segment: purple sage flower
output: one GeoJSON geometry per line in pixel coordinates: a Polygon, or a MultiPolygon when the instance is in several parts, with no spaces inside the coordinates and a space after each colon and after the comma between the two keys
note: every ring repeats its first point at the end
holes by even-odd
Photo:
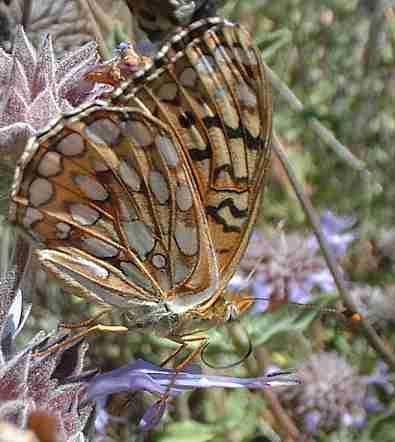
{"type": "MultiPolygon", "coordinates": [[[[320,218],[321,228],[328,243],[336,257],[340,258],[346,255],[349,244],[356,239],[356,234],[348,230],[355,225],[355,218],[348,216],[339,217],[328,211],[324,211],[320,218]]],[[[310,239],[316,241],[315,236],[310,239]]]]}
{"type": "Polygon", "coordinates": [[[363,378],[353,366],[335,352],[323,352],[311,356],[297,371],[302,381],[301,385],[293,389],[287,388],[280,392],[280,398],[292,416],[302,427],[305,432],[310,435],[317,435],[322,431],[330,432],[339,427],[347,427],[360,428],[366,423],[367,411],[364,406],[364,400],[367,394],[367,387],[363,378]]]}
{"type": "Polygon", "coordinates": [[[383,397],[391,398],[395,391],[394,383],[395,379],[395,373],[391,372],[387,364],[382,361],[378,361],[377,365],[372,373],[362,378],[367,388],[367,393],[364,402],[364,407],[368,413],[376,413],[385,410],[384,402],[379,399],[383,397]],[[378,395],[378,391],[380,391],[381,395],[378,395]]]}
{"type": "Polygon", "coordinates": [[[87,390],[87,399],[96,401],[97,409],[97,417],[95,423],[97,431],[103,434],[105,430],[105,426],[113,419],[119,420],[119,417],[115,417],[108,414],[105,409],[107,399],[111,394],[129,391],[144,391],[160,396],[145,412],[139,423],[139,429],[144,432],[158,425],[166,409],[168,401],[187,391],[203,388],[244,388],[263,389],[268,387],[298,385],[299,381],[296,376],[290,373],[278,372],[254,378],[242,378],[223,376],[214,376],[203,374],[195,365],[180,371],[173,369],[165,369],[140,359],[128,365],[104,374],[97,375],[90,383],[87,390]]]}

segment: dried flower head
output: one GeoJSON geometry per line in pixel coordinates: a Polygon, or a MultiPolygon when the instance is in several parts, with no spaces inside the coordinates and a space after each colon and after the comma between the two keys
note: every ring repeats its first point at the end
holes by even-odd
{"type": "Polygon", "coordinates": [[[362,317],[364,318],[376,326],[383,329],[387,325],[394,325],[395,321],[395,286],[379,287],[366,286],[354,286],[350,292],[350,294],[354,300],[362,317]]]}
{"type": "MultiPolygon", "coordinates": [[[[35,427],[40,426],[38,421],[44,421],[48,423],[49,415],[56,421],[56,439],[60,442],[85,440],[82,432],[93,407],[89,404],[80,404],[85,392],[85,384],[79,380],[83,375],[83,360],[88,346],[80,342],[65,348],[61,348],[45,357],[40,356],[35,352],[50,340],[58,341],[61,337],[50,338],[40,331],[21,351],[17,351],[15,339],[22,328],[30,311],[23,307],[21,286],[25,267],[28,261],[28,254],[20,255],[24,248],[17,248],[13,259],[9,259],[9,267],[5,268],[0,276],[0,421],[11,423],[23,429],[27,428],[35,422],[35,427]]],[[[4,250],[8,246],[2,240],[1,246],[4,250]]]]}
{"type": "Polygon", "coordinates": [[[70,441],[83,436],[82,432],[92,411],[92,406],[88,404],[81,405],[85,389],[85,384],[80,382],[68,382],[67,378],[74,374],[78,374],[81,369],[80,361],[84,355],[87,347],[79,345],[65,351],[61,350],[57,353],[44,358],[37,357],[33,352],[37,345],[43,342],[44,336],[40,334],[22,351],[16,354],[9,360],[0,366],[0,419],[14,424],[26,429],[30,416],[39,409],[56,418],[56,433],[59,441],[70,441]]]}
{"type": "Polygon", "coordinates": [[[367,390],[363,377],[344,359],[334,352],[329,353],[324,352],[313,356],[297,371],[303,383],[292,389],[287,388],[281,395],[283,402],[295,419],[301,423],[305,432],[312,435],[317,434],[321,431],[330,431],[342,426],[360,427],[365,423],[366,412],[364,406],[367,390]]]}
{"type": "Polygon", "coordinates": [[[98,61],[96,44],[92,42],[58,60],[55,56],[51,37],[47,36],[36,51],[27,37],[22,27],[19,26],[15,37],[12,54],[9,54],[0,48],[0,148],[3,154],[11,154],[13,158],[18,157],[25,144],[27,138],[49,124],[49,122],[59,117],[61,113],[70,111],[84,102],[92,100],[103,91],[103,86],[95,84],[83,78],[85,72],[98,61]]]}

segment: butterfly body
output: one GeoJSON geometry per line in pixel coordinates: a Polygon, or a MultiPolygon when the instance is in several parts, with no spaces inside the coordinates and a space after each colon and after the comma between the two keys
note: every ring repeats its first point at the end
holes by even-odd
{"type": "Polygon", "coordinates": [[[120,83],[109,100],[96,102],[61,118],[29,143],[17,167],[12,195],[11,220],[29,232],[41,245],[37,252],[41,264],[67,292],[80,296],[91,302],[120,311],[125,327],[158,334],[179,341],[186,335],[234,318],[252,303],[239,296],[225,293],[225,289],[243,253],[256,217],[270,158],[271,114],[270,94],[260,58],[243,28],[217,18],[198,22],[171,39],[145,67],[120,83]]]}

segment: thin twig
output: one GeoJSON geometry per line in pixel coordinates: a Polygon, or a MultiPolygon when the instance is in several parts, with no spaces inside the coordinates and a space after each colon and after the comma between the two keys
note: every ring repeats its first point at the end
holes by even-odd
{"type": "MultiPolygon", "coordinates": [[[[292,438],[292,440],[299,440],[300,433],[292,419],[285,411],[274,390],[270,389],[264,389],[263,392],[264,397],[270,405],[270,409],[277,420],[281,429],[283,429],[287,436],[292,438]]],[[[237,323],[235,325],[229,328],[229,333],[236,348],[242,352],[244,348],[240,328],[237,323]]],[[[265,369],[267,364],[260,358],[260,363],[258,368],[251,357],[244,361],[244,363],[250,376],[255,376],[257,372],[261,372],[265,369]]]]}
{"type": "Polygon", "coordinates": [[[111,55],[106,45],[104,38],[92,12],[91,8],[87,0],[78,0],[81,9],[84,14],[88,19],[93,33],[96,41],[98,45],[98,50],[100,54],[103,59],[109,59],[111,55]]]}
{"type": "MultiPolygon", "coordinates": [[[[274,134],[272,145],[274,152],[284,168],[299,201],[300,202],[316,236],[329,269],[333,277],[338,290],[347,308],[353,312],[358,313],[358,309],[353,299],[346,288],[342,277],[340,273],[334,256],[322,232],[318,218],[312,205],[308,197],[303,191],[302,187],[299,183],[285,152],[277,136],[274,134]]],[[[364,334],[371,345],[381,356],[394,371],[395,369],[395,356],[384,344],[371,325],[361,315],[361,324],[364,331],[364,334]]]]}
{"type": "Polygon", "coordinates": [[[22,11],[23,9],[22,16],[22,21],[21,23],[25,31],[28,31],[31,15],[33,0],[25,0],[23,3],[22,11]]]}
{"type": "Polygon", "coordinates": [[[190,408],[188,403],[189,399],[189,395],[185,394],[182,394],[177,397],[175,401],[175,407],[178,419],[178,420],[183,421],[190,420],[191,418],[191,413],[190,408]]]}
{"type": "MultiPolygon", "coordinates": [[[[298,442],[302,440],[302,436],[292,418],[287,414],[280,401],[277,394],[272,390],[268,389],[264,391],[267,393],[265,397],[271,404],[272,409],[275,415],[280,422],[284,425],[287,430],[288,434],[288,439],[286,440],[298,441],[298,442]]],[[[255,356],[261,373],[265,369],[267,369],[270,364],[270,359],[268,351],[262,346],[256,349],[255,356]]]]}
{"type": "MultiPolygon", "coordinates": [[[[351,167],[364,174],[370,175],[364,162],[354,156],[349,149],[337,140],[333,133],[321,124],[317,118],[312,117],[308,121],[308,123],[311,128],[333,151],[351,167]]],[[[305,108],[300,100],[295,95],[281,80],[273,70],[272,70],[264,63],[269,79],[273,86],[286,101],[290,104],[293,109],[299,113],[305,112],[305,108]]]]}

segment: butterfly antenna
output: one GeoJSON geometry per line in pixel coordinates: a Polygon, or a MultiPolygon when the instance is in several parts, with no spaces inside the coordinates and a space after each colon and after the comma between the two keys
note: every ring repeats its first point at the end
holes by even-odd
{"type": "Polygon", "coordinates": [[[249,335],[244,326],[242,326],[246,333],[248,340],[248,348],[246,352],[242,357],[242,358],[230,364],[221,366],[222,365],[216,365],[212,364],[206,359],[205,354],[206,350],[209,345],[208,341],[202,348],[200,356],[203,363],[210,368],[215,369],[227,369],[235,367],[239,365],[245,361],[252,353],[253,348],[252,343],[252,342],[249,335]]]}
{"type": "Polygon", "coordinates": [[[263,262],[265,258],[265,257],[263,254],[257,261],[247,276],[244,283],[245,288],[247,288],[250,281],[256,272],[258,268],[263,262]]]}

